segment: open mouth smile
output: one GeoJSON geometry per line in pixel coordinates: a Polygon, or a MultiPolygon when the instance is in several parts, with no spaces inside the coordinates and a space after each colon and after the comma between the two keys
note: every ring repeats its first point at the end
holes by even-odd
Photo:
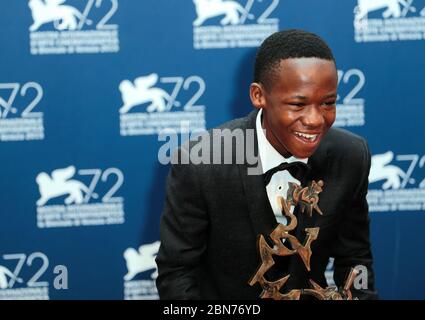
{"type": "Polygon", "coordinates": [[[320,134],[317,133],[315,134],[306,133],[295,131],[294,130],[294,134],[296,137],[304,142],[309,143],[314,143],[318,142],[320,134]]]}

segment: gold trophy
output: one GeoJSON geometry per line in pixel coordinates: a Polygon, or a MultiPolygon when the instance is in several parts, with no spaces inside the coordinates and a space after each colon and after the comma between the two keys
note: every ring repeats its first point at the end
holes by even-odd
{"type": "Polygon", "coordinates": [[[297,217],[289,211],[292,206],[300,205],[300,214],[306,213],[311,217],[314,209],[319,215],[324,215],[318,206],[319,198],[319,194],[323,189],[324,184],[322,180],[317,181],[313,181],[306,187],[302,188],[298,185],[290,182],[286,200],[282,197],[278,197],[278,201],[281,207],[282,212],[289,220],[289,225],[278,224],[270,235],[274,247],[269,246],[262,234],[257,242],[262,263],[255,274],[248,283],[252,286],[258,282],[263,289],[260,298],[266,299],[283,300],[299,300],[302,295],[312,296],[320,300],[351,300],[353,299],[350,289],[358,272],[356,269],[352,268],[341,291],[333,287],[323,288],[310,279],[311,288],[307,289],[294,289],[286,293],[281,293],[280,290],[290,277],[289,275],[275,281],[268,281],[264,275],[275,263],[272,256],[287,256],[298,254],[302,260],[307,270],[310,271],[310,259],[312,254],[311,243],[318,238],[320,227],[308,228],[304,229],[307,235],[306,240],[303,246],[295,236],[288,233],[297,227],[297,217]],[[292,250],[285,246],[282,241],[284,239],[290,242],[292,250]]]}

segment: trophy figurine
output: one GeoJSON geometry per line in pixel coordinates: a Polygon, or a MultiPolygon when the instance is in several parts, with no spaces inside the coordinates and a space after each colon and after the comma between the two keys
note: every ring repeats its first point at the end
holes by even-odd
{"type": "Polygon", "coordinates": [[[352,268],[346,280],[343,288],[339,291],[334,287],[323,288],[310,279],[311,288],[298,289],[294,289],[286,293],[280,293],[281,289],[289,279],[290,275],[287,275],[275,281],[268,281],[265,277],[266,272],[274,265],[273,255],[278,256],[288,256],[298,254],[303,262],[306,269],[310,272],[310,259],[312,254],[311,243],[318,238],[320,227],[308,228],[305,229],[306,235],[306,240],[304,245],[294,236],[289,233],[297,227],[297,218],[290,210],[291,206],[300,205],[300,214],[306,213],[311,217],[314,211],[321,215],[324,215],[318,206],[319,198],[319,194],[323,189],[324,184],[321,179],[317,182],[313,180],[307,187],[302,188],[297,184],[290,182],[286,200],[280,196],[276,199],[280,205],[282,213],[289,219],[289,224],[285,226],[279,223],[269,236],[273,243],[273,247],[269,246],[263,235],[259,235],[258,246],[262,263],[253,277],[250,279],[249,283],[252,287],[256,282],[260,284],[263,290],[260,297],[264,299],[285,300],[299,300],[301,296],[306,295],[311,296],[320,300],[351,300],[353,299],[350,289],[357,274],[357,270],[352,268]],[[283,243],[289,241],[292,249],[288,248],[283,243]]]}

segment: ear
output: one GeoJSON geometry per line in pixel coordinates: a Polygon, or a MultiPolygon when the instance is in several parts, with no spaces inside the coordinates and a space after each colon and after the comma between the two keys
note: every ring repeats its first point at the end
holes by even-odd
{"type": "Polygon", "coordinates": [[[266,103],[265,102],[264,90],[263,86],[259,83],[258,83],[253,82],[250,86],[250,98],[252,103],[255,108],[259,109],[264,108],[266,103]]]}

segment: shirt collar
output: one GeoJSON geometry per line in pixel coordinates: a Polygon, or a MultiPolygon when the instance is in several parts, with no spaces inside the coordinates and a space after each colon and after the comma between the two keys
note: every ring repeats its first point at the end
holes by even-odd
{"type": "Polygon", "coordinates": [[[259,155],[261,160],[262,165],[263,173],[279,165],[283,162],[291,163],[297,161],[301,162],[306,163],[308,162],[308,158],[297,158],[293,156],[286,158],[281,155],[270,143],[267,139],[263,130],[261,122],[262,114],[262,110],[261,108],[257,115],[256,122],[256,128],[258,144],[259,155]]]}

